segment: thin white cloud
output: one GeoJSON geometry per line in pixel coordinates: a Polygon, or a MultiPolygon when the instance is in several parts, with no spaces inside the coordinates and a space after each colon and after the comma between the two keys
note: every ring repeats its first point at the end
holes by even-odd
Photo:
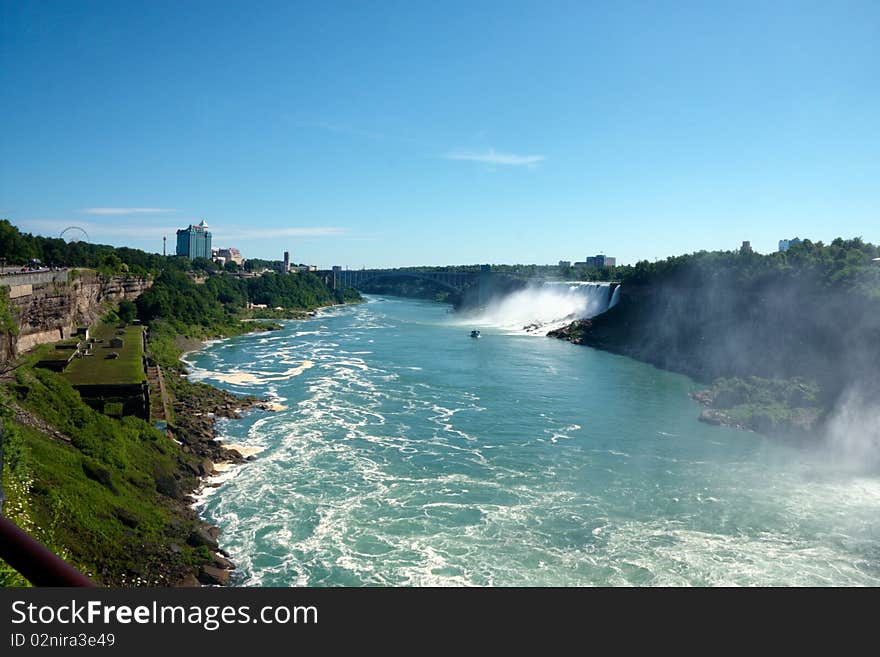
{"type": "MultiPolygon", "coordinates": [[[[76,226],[83,228],[89,235],[92,241],[97,242],[110,238],[129,238],[140,239],[165,235],[172,239],[180,228],[197,224],[202,220],[188,219],[181,219],[174,225],[164,225],[137,223],[113,223],[79,222],[69,220],[49,219],[34,219],[17,222],[24,230],[47,236],[56,236],[67,227],[76,226]]],[[[263,240],[268,239],[330,237],[346,235],[348,229],[340,227],[255,227],[230,224],[208,224],[215,244],[219,240],[225,244],[235,241],[263,240]]]]}
{"type": "Polygon", "coordinates": [[[542,155],[521,155],[498,152],[492,149],[481,151],[456,151],[448,153],[443,156],[445,159],[463,161],[470,161],[494,165],[521,166],[533,166],[543,161],[547,158],[542,155]]]}
{"type": "Polygon", "coordinates": [[[96,215],[120,215],[143,214],[156,214],[176,212],[176,209],[162,208],[131,208],[109,207],[96,207],[94,208],[87,208],[79,210],[80,213],[96,215]]]}
{"type": "Polygon", "coordinates": [[[16,222],[19,227],[26,231],[49,237],[58,237],[63,230],[69,227],[76,227],[81,228],[87,232],[92,242],[100,243],[109,238],[134,238],[134,239],[167,235],[174,235],[177,229],[184,225],[183,220],[179,226],[167,226],[144,224],[125,224],[115,223],[109,224],[58,219],[33,219],[16,222]]]}

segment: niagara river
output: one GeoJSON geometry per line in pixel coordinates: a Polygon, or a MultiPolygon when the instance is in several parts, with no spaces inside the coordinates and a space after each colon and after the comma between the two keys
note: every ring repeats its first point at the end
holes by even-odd
{"type": "Polygon", "coordinates": [[[547,325],[585,309],[565,305],[572,299],[555,295],[520,300],[475,317],[452,313],[448,305],[391,297],[368,297],[366,303],[328,308],[307,319],[286,321],[282,330],[216,341],[186,357],[191,379],[276,402],[276,412],[255,411],[217,424],[222,441],[255,456],[250,463],[223,471],[196,501],[200,516],[221,528],[220,544],[237,566],[233,583],[245,586],[359,586],[880,585],[879,478],[835,463],[823,450],[798,447],[752,433],[698,423],[699,407],[689,396],[699,385],[687,378],[628,358],[543,337],[547,325]],[[530,321],[535,308],[547,315],[530,321]]]}

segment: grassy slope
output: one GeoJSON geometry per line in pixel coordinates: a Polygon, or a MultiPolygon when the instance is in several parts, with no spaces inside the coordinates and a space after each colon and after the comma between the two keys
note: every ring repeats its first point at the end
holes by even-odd
{"type": "MultiPolygon", "coordinates": [[[[3,510],[13,521],[79,569],[103,585],[173,585],[194,566],[212,562],[208,549],[187,546],[186,539],[197,522],[180,501],[159,493],[156,486],[195,483],[196,458],[183,453],[175,443],[138,418],[111,419],[87,406],[63,375],[33,367],[53,346],[43,344],[25,357],[14,382],[0,390],[0,403],[17,403],[74,439],[71,445],[6,419],[6,429],[22,447],[23,455],[15,472],[5,463],[3,482],[8,498],[3,510]]],[[[151,330],[150,352],[157,361],[172,370],[179,368],[183,342],[179,333],[166,322],[156,322],[151,330]]],[[[166,380],[175,394],[187,397],[201,397],[216,390],[202,384],[193,384],[171,373],[166,380]]],[[[236,322],[224,327],[226,336],[278,326],[270,323],[236,322]]],[[[0,585],[27,585],[25,580],[0,560],[0,585]]],[[[209,332],[193,326],[190,343],[209,336],[209,332]]]]}
{"type": "Polygon", "coordinates": [[[73,445],[58,441],[30,428],[7,421],[7,429],[17,433],[24,452],[15,473],[7,467],[3,483],[10,495],[9,509],[18,509],[10,517],[70,562],[105,585],[168,585],[178,580],[190,564],[209,562],[211,556],[203,549],[190,548],[184,541],[195,523],[183,512],[181,503],[157,492],[157,485],[179,477],[186,457],[172,441],[136,417],[116,421],[90,409],[60,374],[24,368],[18,372],[16,385],[3,391],[6,403],[13,400],[73,438],[73,445]]]}

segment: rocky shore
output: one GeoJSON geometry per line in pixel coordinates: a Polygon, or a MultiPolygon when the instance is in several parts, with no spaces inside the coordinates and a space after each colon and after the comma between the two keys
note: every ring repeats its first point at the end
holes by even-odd
{"type": "Polygon", "coordinates": [[[164,482],[165,490],[160,491],[177,501],[180,513],[192,520],[194,527],[187,535],[181,537],[190,547],[207,549],[210,554],[210,562],[195,567],[176,582],[176,586],[227,585],[235,567],[218,543],[220,528],[201,521],[193,507],[196,501],[194,497],[208,482],[208,478],[217,474],[218,464],[244,464],[248,459],[235,449],[231,449],[217,441],[216,420],[220,418],[240,418],[242,412],[259,407],[264,401],[254,397],[237,397],[225,391],[203,384],[197,384],[181,381],[175,388],[174,410],[175,420],[169,427],[169,434],[180,443],[181,452],[188,457],[180,460],[181,478],[169,478],[164,482]]]}
{"type": "MultiPolygon", "coordinates": [[[[209,562],[192,568],[178,579],[176,586],[228,585],[235,566],[218,544],[220,529],[201,520],[194,509],[195,497],[204,487],[213,485],[209,479],[227,467],[242,464],[254,459],[218,441],[216,423],[219,418],[241,419],[243,412],[258,409],[268,411],[278,410],[276,403],[253,396],[239,396],[207,384],[189,382],[182,362],[170,375],[173,400],[174,421],[168,425],[169,434],[179,443],[182,455],[178,477],[168,478],[163,483],[165,489],[160,491],[177,502],[179,512],[192,521],[194,528],[180,538],[193,548],[205,548],[210,554],[209,562]]],[[[191,351],[206,346],[202,341],[181,339],[177,345],[185,351],[191,351]]]]}
{"type": "Polygon", "coordinates": [[[797,378],[788,380],[748,377],[744,378],[720,378],[707,388],[691,393],[691,397],[703,407],[698,420],[708,424],[758,432],[767,435],[804,442],[815,439],[821,427],[822,411],[818,401],[819,393],[818,386],[797,378]]]}
{"type": "MultiPolygon", "coordinates": [[[[218,486],[209,479],[229,467],[243,464],[254,459],[217,440],[216,422],[220,418],[240,419],[243,412],[254,410],[273,412],[287,408],[277,402],[252,396],[237,396],[229,392],[204,383],[194,383],[188,380],[184,362],[178,360],[173,367],[168,366],[168,383],[172,393],[174,420],[168,427],[169,433],[180,445],[181,454],[179,471],[175,477],[167,477],[162,482],[161,492],[175,501],[177,511],[191,522],[194,529],[181,532],[181,539],[193,548],[208,550],[210,557],[206,563],[193,567],[175,579],[176,586],[205,586],[228,585],[235,567],[218,543],[220,528],[202,521],[194,509],[196,495],[206,487],[218,486]]],[[[176,336],[174,345],[181,358],[190,352],[204,348],[207,343],[199,339],[176,336]]],[[[255,321],[248,328],[248,332],[282,329],[281,324],[255,321]]],[[[314,315],[314,311],[300,315],[314,315]]]]}

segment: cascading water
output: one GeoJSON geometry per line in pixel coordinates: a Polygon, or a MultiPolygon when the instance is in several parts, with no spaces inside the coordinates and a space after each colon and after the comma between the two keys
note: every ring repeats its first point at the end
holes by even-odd
{"type": "Polygon", "coordinates": [[[619,301],[620,285],[616,286],[612,294],[611,283],[563,282],[546,282],[538,285],[534,285],[493,300],[484,308],[472,314],[464,315],[461,320],[469,325],[499,328],[507,332],[541,335],[577,320],[593,317],[607,310],[619,301]]]}
{"type": "Polygon", "coordinates": [[[611,300],[608,306],[609,309],[615,306],[619,303],[621,286],[617,285],[614,289],[612,295],[611,300]]]}

